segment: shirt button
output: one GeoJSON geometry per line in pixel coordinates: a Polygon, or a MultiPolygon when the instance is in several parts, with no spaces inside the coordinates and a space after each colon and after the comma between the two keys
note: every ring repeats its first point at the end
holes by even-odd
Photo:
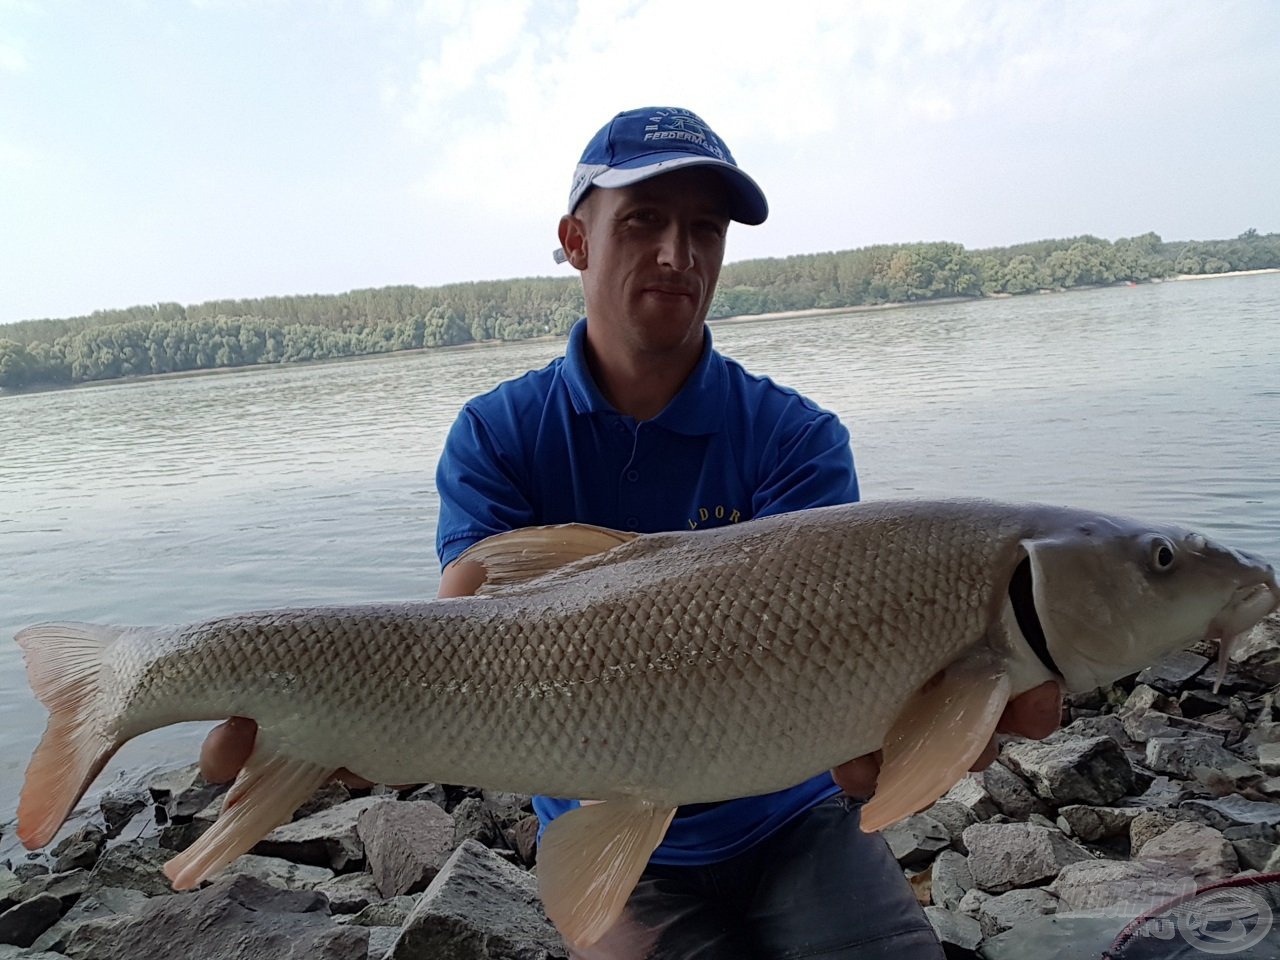
{"type": "Polygon", "coordinates": [[[629,470],[626,475],[626,480],[633,482],[638,481],[639,477],[638,471],[634,470],[629,470]]]}

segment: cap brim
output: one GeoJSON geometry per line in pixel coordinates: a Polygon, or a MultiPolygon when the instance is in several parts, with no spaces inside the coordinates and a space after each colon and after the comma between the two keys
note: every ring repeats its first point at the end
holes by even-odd
{"type": "Polygon", "coordinates": [[[624,164],[608,168],[590,179],[591,185],[604,188],[625,187],[679,169],[697,166],[712,167],[721,173],[730,190],[731,207],[729,214],[732,220],[749,225],[759,225],[767,219],[768,205],[762,190],[754,180],[735,165],[711,157],[691,156],[687,153],[667,154],[649,154],[624,164]]]}

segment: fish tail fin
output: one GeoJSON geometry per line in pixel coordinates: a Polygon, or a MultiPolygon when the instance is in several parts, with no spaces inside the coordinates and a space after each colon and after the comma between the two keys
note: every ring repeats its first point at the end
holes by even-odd
{"type": "Polygon", "coordinates": [[[176,890],[191,889],[249,850],[273,829],[282,823],[334,773],[333,768],[285,756],[272,746],[268,732],[260,728],[252,753],[227,796],[218,820],[188,848],[165,864],[164,871],[176,890]]]}
{"type": "Polygon", "coordinates": [[[88,787],[122,743],[108,732],[100,682],[105,653],[128,628],[77,623],[52,623],[26,628],[15,636],[24,653],[29,684],[38,700],[50,711],[46,730],[29,764],[18,808],[18,836],[26,848],[35,849],[49,843],[88,787]]]}

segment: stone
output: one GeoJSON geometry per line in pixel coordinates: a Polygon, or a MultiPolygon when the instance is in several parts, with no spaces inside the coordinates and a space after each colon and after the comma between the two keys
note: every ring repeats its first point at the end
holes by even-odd
{"type": "Polygon", "coordinates": [[[882,835],[888,843],[892,854],[904,868],[917,868],[927,865],[938,852],[948,847],[951,842],[950,834],[943,825],[927,814],[918,814],[906,818],[883,830],[882,835]]]}
{"type": "Polygon", "coordinates": [[[455,824],[451,816],[432,802],[423,801],[413,803],[383,802],[369,808],[359,816],[357,830],[368,857],[369,868],[383,897],[387,898],[424,890],[448,859],[453,848],[455,824]]]}
{"type": "Polygon", "coordinates": [[[21,902],[43,894],[49,894],[57,897],[65,909],[74,904],[88,888],[90,875],[89,871],[80,869],[60,873],[39,875],[27,881],[12,895],[15,902],[21,902]]]}
{"type": "Polygon", "coordinates": [[[1161,861],[1123,861],[1094,859],[1067,864],[1047,888],[1059,897],[1062,910],[1121,909],[1121,904],[1131,918],[1156,907],[1173,897],[1194,892],[1195,882],[1169,863],[1161,861]]]}
{"type": "Polygon", "coordinates": [[[999,812],[988,792],[974,775],[969,775],[957,782],[940,800],[958,804],[970,811],[977,820],[987,820],[999,812]]]}
{"type": "Polygon", "coordinates": [[[51,871],[47,865],[38,861],[29,860],[16,864],[12,868],[13,872],[21,881],[25,882],[38,876],[49,874],[51,871]]]}
{"type": "Polygon", "coordinates": [[[1258,764],[1264,773],[1271,775],[1280,775],[1280,743],[1263,743],[1257,747],[1258,764]]]}
{"type": "Polygon", "coordinates": [[[121,844],[107,849],[99,859],[88,878],[88,887],[90,891],[105,887],[122,887],[138,890],[149,896],[160,896],[173,894],[172,886],[162,871],[163,866],[173,855],[171,851],[152,845],[139,842],[121,844]]]}
{"type": "Polygon", "coordinates": [[[169,823],[161,829],[158,838],[159,845],[165,849],[175,853],[183,851],[193,844],[205,832],[212,827],[212,821],[200,819],[198,813],[193,819],[169,823]]]}
{"type": "Polygon", "coordinates": [[[96,862],[107,840],[107,835],[104,830],[92,824],[85,824],[54,847],[52,854],[54,859],[53,872],[66,872],[77,869],[90,870],[96,862]]]}
{"type": "Polygon", "coordinates": [[[549,960],[567,957],[567,948],[545,915],[538,897],[534,878],[473,841],[464,841],[429,885],[403,927],[388,956],[388,960],[438,960],[442,958],[491,958],[495,960],[549,960]]]}
{"type": "Polygon", "coordinates": [[[42,893],[15,905],[0,914],[0,943],[11,944],[21,947],[30,947],[35,940],[58,920],[64,909],[62,901],[54,894],[42,893]]]}
{"type": "Polygon", "coordinates": [[[971,955],[983,940],[983,929],[977,920],[938,906],[926,906],[923,911],[943,946],[945,956],[949,958],[967,950],[971,955]]]}
{"type": "Polygon", "coordinates": [[[1099,737],[1088,739],[1064,739],[1055,734],[1042,741],[1027,741],[1008,744],[1003,755],[1013,769],[1027,779],[1038,796],[1058,806],[1075,803],[1107,805],[1131,792],[1136,784],[1134,770],[1118,743],[1109,737],[1099,737]]]}
{"type": "Polygon", "coordinates": [[[1150,840],[1166,831],[1182,819],[1171,812],[1163,811],[1140,811],[1129,825],[1130,850],[1138,850],[1150,840]]]}
{"type": "Polygon", "coordinates": [[[1248,634],[1233,646],[1230,657],[1232,664],[1237,666],[1247,675],[1255,678],[1268,687],[1280,686],[1280,618],[1273,614],[1258,623],[1248,634]]]}
{"type": "Polygon", "coordinates": [[[1033,813],[1046,813],[1048,808],[1032,791],[1025,781],[998,760],[979,774],[983,784],[998,809],[1006,815],[1016,820],[1025,820],[1033,813]]]}
{"type": "Polygon", "coordinates": [[[1230,841],[1242,868],[1265,871],[1268,864],[1280,849],[1280,845],[1256,838],[1230,839],[1230,841]]]}
{"type": "Polygon", "coordinates": [[[371,903],[349,918],[350,923],[368,927],[381,926],[401,927],[415,906],[417,898],[410,896],[398,896],[390,899],[371,903]]]}
{"type": "Polygon", "coordinates": [[[1155,664],[1143,670],[1137,677],[1137,683],[1148,686],[1168,695],[1177,694],[1205,669],[1210,662],[1207,658],[1188,651],[1176,651],[1155,664]]]}
{"type": "Polygon", "coordinates": [[[315,889],[325,894],[329,901],[331,914],[355,914],[370,904],[381,899],[381,894],[372,875],[368,873],[352,873],[338,876],[318,884],[315,889]]]}
{"type": "Polygon", "coordinates": [[[509,844],[517,853],[521,862],[526,866],[532,867],[536,861],[537,847],[537,838],[540,827],[539,818],[535,815],[529,815],[517,822],[511,830],[509,844]]]}
{"type": "Polygon", "coordinates": [[[934,905],[953,910],[957,909],[963,895],[975,885],[965,856],[953,850],[943,850],[935,859],[932,866],[932,901],[934,905]]]}
{"type": "Polygon", "coordinates": [[[24,881],[11,870],[6,867],[0,867],[0,912],[18,902],[17,892],[23,885],[24,881]]]}
{"type": "Polygon", "coordinates": [[[976,824],[965,830],[964,839],[969,851],[968,866],[975,884],[986,891],[1000,893],[1016,887],[1039,883],[1056,877],[1064,866],[1077,861],[1091,859],[1091,854],[1056,830],[1034,825],[1014,823],[1010,824],[976,824]]]}
{"type": "Polygon", "coordinates": [[[83,923],[101,917],[132,912],[148,899],[142,892],[121,888],[101,888],[93,893],[82,896],[69,911],[64,914],[60,920],[42,934],[32,945],[33,949],[59,951],[63,949],[71,934],[83,923]]]}
{"type": "Polygon", "coordinates": [[[1122,803],[1145,809],[1166,808],[1174,807],[1187,798],[1188,792],[1184,783],[1162,775],[1154,777],[1141,795],[1133,798],[1122,798],[1122,803]]]}
{"type": "Polygon", "coordinates": [[[149,802],[148,797],[141,789],[106,794],[99,800],[99,807],[106,829],[108,839],[116,839],[133,818],[147,807],[149,802]]]}
{"type": "Polygon", "coordinates": [[[1132,691],[1120,707],[1118,712],[1123,720],[1125,715],[1144,715],[1152,712],[1167,713],[1178,713],[1176,701],[1151,686],[1139,683],[1132,691]]]}
{"type": "Polygon", "coordinates": [[[452,847],[459,845],[463,840],[470,839],[489,847],[501,845],[503,836],[502,827],[498,818],[481,798],[469,797],[463,799],[453,810],[451,815],[454,825],[452,847]]]}
{"type": "Polygon", "coordinates": [[[1105,714],[1100,716],[1081,718],[1075,720],[1060,731],[1060,736],[1066,738],[1091,739],[1102,736],[1112,739],[1123,746],[1130,742],[1121,718],[1114,714],[1105,714]]]}
{"type": "Polygon", "coordinates": [[[376,805],[399,805],[397,801],[375,797],[364,797],[347,801],[276,828],[250,851],[259,855],[279,857],[294,862],[326,867],[341,872],[365,859],[365,850],[358,834],[357,823],[362,813],[376,805]]]}
{"type": "Polygon", "coordinates": [[[395,942],[399,937],[401,930],[397,927],[382,927],[376,926],[367,928],[369,937],[368,950],[368,960],[382,960],[392,948],[395,942]]]}
{"type": "Polygon", "coordinates": [[[1202,736],[1190,736],[1168,737],[1151,737],[1146,744],[1146,764],[1153,771],[1183,778],[1210,782],[1210,775],[1227,778],[1238,783],[1261,779],[1261,772],[1245,762],[1223,746],[1220,740],[1202,736]]]}
{"type": "Polygon", "coordinates": [[[1055,913],[1059,898],[1043,888],[1034,888],[1012,890],[984,901],[979,908],[978,921],[984,936],[991,937],[1036,917],[1055,913]]]}
{"type": "Polygon", "coordinates": [[[1132,918],[1128,916],[1117,916],[1113,910],[1068,912],[1060,910],[1053,914],[1032,918],[1005,932],[983,942],[980,957],[984,960],[1095,960],[1107,950],[1132,918]]]}
{"type": "Polygon", "coordinates": [[[278,858],[244,853],[225,868],[226,873],[252,876],[274,886],[286,889],[305,890],[315,889],[319,885],[334,878],[334,872],[328,868],[297,864],[278,858]]]}
{"type": "Polygon", "coordinates": [[[1095,842],[1117,836],[1127,835],[1132,821],[1142,813],[1141,809],[1129,807],[1096,807],[1085,805],[1067,805],[1058,810],[1058,824],[1069,834],[1085,842],[1095,842]]]}
{"type": "Polygon", "coordinates": [[[292,821],[300,820],[315,814],[335,807],[352,799],[351,790],[343,783],[336,780],[330,780],[317,789],[291,816],[292,821]]]}
{"type": "Polygon", "coordinates": [[[503,826],[513,824],[532,811],[531,798],[525,795],[485,789],[481,795],[484,806],[490,810],[503,826]]]}
{"type": "Polygon", "coordinates": [[[1184,802],[1180,809],[1219,830],[1237,826],[1262,825],[1274,828],[1280,825],[1280,803],[1252,800],[1238,796],[1227,796],[1215,799],[1192,799],[1184,802]]]}
{"type": "Polygon", "coordinates": [[[994,895],[974,886],[964,894],[957,905],[957,911],[961,914],[976,919],[982,904],[988,900],[992,899],[994,895]]]}
{"type": "Polygon", "coordinates": [[[1178,701],[1181,712],[1184,717],[1193,719],[1205,717],[1219,711],[1227,710],[1233,698],[1220,694],[1215,694],[1210,691],[1192,687],[1181,694],[1178,701]]]}
{"type": "Polygon", "coordinates": [[[1217,830],[1204,824],[1182,821],[1147,842],[1138,851],[1137,856],[1146,861],[1162,861],[1191,877],[1200,885],[1232,876],[1241,868],[1232,844],[1217,830]]]}
{"type": "Polygon", "coordinates": [[[325,910],[325,897],[313,891],[286,891],[245,875],[220,876],[210,886],[193,893],[155,897],[139,907],[137,913],[88,921],[77,928],[67,944],[66,955],[74,960],[167,960],[176,956],[188,960],[283,960],[306,956],[310,960],[368,960],[368,932],[363,927],[337,925],[325,910]]]}

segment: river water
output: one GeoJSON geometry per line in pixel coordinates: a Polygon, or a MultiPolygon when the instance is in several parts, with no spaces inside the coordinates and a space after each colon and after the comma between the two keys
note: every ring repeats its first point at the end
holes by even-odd
{"type": "MultiPolygon", "coordinates": [[[[13,632],[29,623],[60,618],[120,623],[179,622],[264,607],[430,597],[436,589],[434,469],[445,433],[463,400],[558,355],[562,340],[437,351],[317,366],[249,369],[211,376],[100,385],[60,392],[0,397],[0,824],[12,815],[25,765],[44,725],[44,712],[28,691],[13,632]]],[[[1182,523],[1280,562],[1280,275],[1262,275],[795,319],[715,324],[716,345],[752,369],[795,387],[842,416],[852,433],[864,498],[982,496],[1064,503],[1182,523]]],[[[122,749],[98,784],[115,772],[190,762],[207,723],[151,733],[122,749]]]]}

